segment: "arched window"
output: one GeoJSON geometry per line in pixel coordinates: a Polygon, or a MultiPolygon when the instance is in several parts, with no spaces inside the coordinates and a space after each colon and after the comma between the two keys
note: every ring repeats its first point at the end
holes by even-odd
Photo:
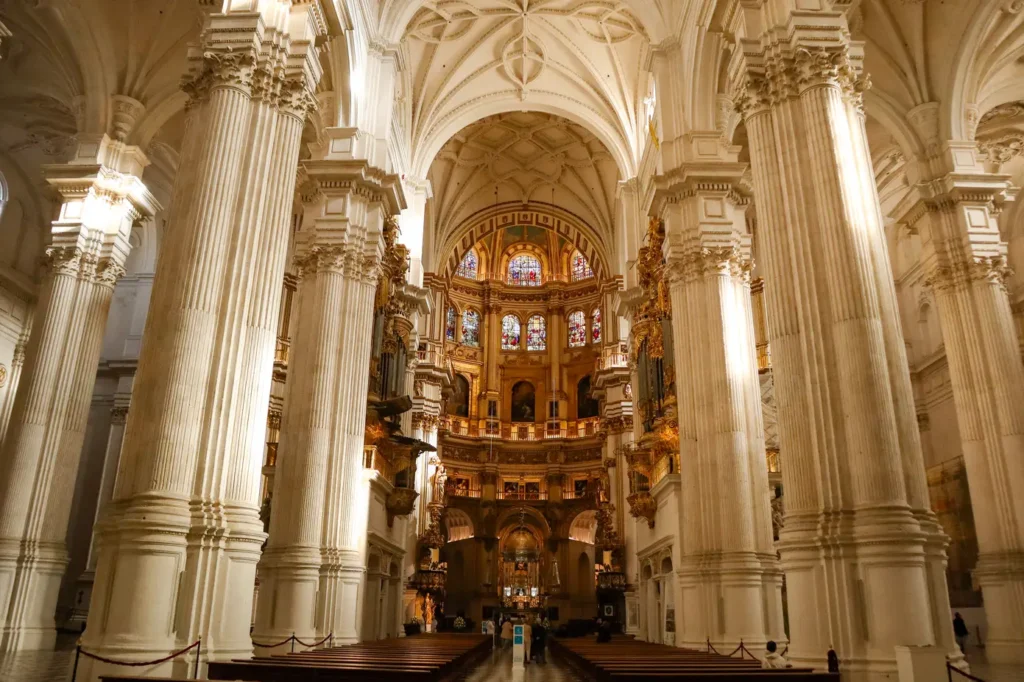
{"type": "Polygon", "coordinates": [[[569,347],[580,347],[585,345],[587,341],[586,320],[582,310],[571,313],[568,318],[568,343],[569,347]]]}
{"type": "Polygon", "coordinates": [[[478,257],[473,249],[466,253],[456,271],[455,275],[469,279],[476,280],[478,272],[478,257]]]}
{"type": "Polygon", "coordinates": [[[519,318],[511,314],[505,316],[502,321],[502,350],[518,350],[521,345],[521,324],[519,318]]]}
{"type": "Polygon", "coordinates": [[[595,308],[592,313],[591,334],[591,341],[596,344],[601,342],[602,338],[602,324],[600,308],[595,308]]]}
{"type": "Polygon", "coordinates": [[[508,279],[507,284],[515,286],[540,286],[542,282],[542,274],[540,261],[534,256],[527,254],[520,254],[510,259],[508,267],[508,279]]]}
{"type": "Polygon", "coordinates": [[[544,317],[540,315],[535,315],[528,319],[527,328],[527,351],[542,351],[546,349],[546,322],[544,317]]]}
{"type": "Polygon", "coordinates": [[[593,277],[593,272],[585,257],[578,250],[573,252],[571,263],[572,281],[578,281],[593,277]]]}
{"type": "Polygon", "coordinates": [[[447,341],[456,341],[456,321],[457,315],[454,306],[449,306],[447,311],[445,336],[447,341]]]}
{"type": "Polygon", "coordinates": [[[477,347],[480,345],[479,340],[480,314],[473,310],[465,310],[462,316],[462,339],[461,343],[464,345],[477,347]]]}

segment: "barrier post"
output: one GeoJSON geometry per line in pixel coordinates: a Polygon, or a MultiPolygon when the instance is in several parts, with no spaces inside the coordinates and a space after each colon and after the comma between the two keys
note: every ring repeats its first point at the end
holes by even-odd
{"type": "Polygon", "coordinates": [[[79,662],[81,651],[81,645],[77,644],[71,679],[71,682],[75,682],[77,674],[77,670],[79,662]]]}
{"type": "Polygon", "coordinates": [[[329,648],[333,648],[333,632],[331,632],[329,636],[330,644],[329,643],[329,648]]]}
{"type": "Polygon", "coordinates": [[[293,631],[291,638],[291,653],[294,653],[295,645],[295,634],[293,631]]]}
{"type": "Polygon", "coordinates": [[[194,671],[194,675],[193,679],[198,680],[199,676],[201,653],[201,637],[197,638],[196,657],[194,671]]]}

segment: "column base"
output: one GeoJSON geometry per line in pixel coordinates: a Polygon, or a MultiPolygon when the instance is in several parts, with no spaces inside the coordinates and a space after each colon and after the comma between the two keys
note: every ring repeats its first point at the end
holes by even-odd
{"type": "Polygon", "coordinates": [[[784,649],[787,641],[784,631],[770,632],[765,629],[774,623],[782,623],[781,613],[765,613],[778,605],[772,585],[778,570],[775,558],[751,552],[710,552],[684,557],[678,574],[680,590],[683,595],[683,609],[677,607],[676,624],[683,630],[676,634],[677,647],[706,649],[708,641],[721,653],[727,655],[742,642],[754,655],[761,655],[768,640],[774,640],[784,649]]]}
{"type": "Polygon", "coordinates": [[[1011,552],[999,553],[981,552],[973,575],[983,594],[985,613],[988,624],[988,633],[985,643],[986,657],[990,663],[1024,663],[1024,552],[1011,552]]]}
{"type": "MultiPolygon", "coordinates": [[[[252,639],[254,643],[270,644],[283,641],[293,635],[306,642],[318,641],[330,633],[319,634],[315,622],[321,563],[320,547],[293,547],[269,547],[262,557],[259,566],[261,598],[257,605],[256,625],[253,630],[252,639]]],[[[275,647],[254,647],[256,656],[267,656],[290,652],[292,646],[288,643],[275,647]]]]}
{"type": "Polygon", "coordinates": [[[61,579],[68,562],[67,554],[63,543],[30,542],[19,539],[6,538],[0,541],[0,613],[5,615],[0,631],[0,651],[10,651],[52,649],[56,640],[55,613],[61,579]]]}
{"type": "Polygon", "coordinates": [[[825,668],[828,648],[834,648],[840,659],[844,680],[871,680],[897,676],[896,646],[929,646],[936,643],[935,622],[952,617],[950,613],[934,614],[927,569],[929,537],[907,507],[893,506],[851,511],[788,514],[777,545],[786,577],[791,631],[790,659],[794,665],[825,668]]]}
{"type": "Polygon", "coordinates": [[[362,553],[355,550],[340,550],[321,548],[324,562],[320,569],[320,603],[317,610],[324,615],[320,628],[324,633],[333,633],[335,646],[358,643],[361,639],[361,606],[366,570],[362,553]]]}

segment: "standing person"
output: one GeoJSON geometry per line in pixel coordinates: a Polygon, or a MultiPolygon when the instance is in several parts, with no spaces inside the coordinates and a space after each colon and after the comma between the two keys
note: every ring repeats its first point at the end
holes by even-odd
{"type": "Polygon", "coordinates": [[[524,620],[523,623],[524,651],[524,662],[529,663],[531,659],[532,635],[532,629],[528,620],[524,620]]]}
{"type": "Polygon", "coordinates": [[[962,653],[966,654],[966,647],[969,635],[969,630],[960,613],[956,611],[953,621],[953,627],[955,638],[960,648],[962,653]]]}
{"type": "Polygon", "coordinates": [[[535,659],[540,663],[546,663],[545,651],[547,631],[543,621],[538,620],[533,627],[532,637],[533,639],[532,652],[535,659]]]}
{"type": "Polygon", "coordinates": [[[511,621],[509,619],[505,619],[502,624],[501,629],[501,639],[503,648],[511,648],[513,636],[513,629],[511,621]]]}
{"type": "Polygon", "coordinates": [[[599,626],[597,638],[597,643],[605,643],[611,641],[611,622],[606,620],[599,619],[599,626]]]}

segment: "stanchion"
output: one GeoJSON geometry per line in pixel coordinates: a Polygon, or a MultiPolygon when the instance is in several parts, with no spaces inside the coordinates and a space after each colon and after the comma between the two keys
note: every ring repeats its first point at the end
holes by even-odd
{"type": "Polygon", "coordinates": [[[76,644],[76,650],[72,673],[71,682],[75,682],[77,674],[77,670],[81,653],[81,644],[76,644]]]}
{"type": "Polygon", "coordinates": [[[194,669],[194,674],[193,679],[198,680],[199,678],[200,663],[201,657],[201,637],[197,639],[196,657],[194,669]]]}
{"type": "Polygon", "coordinates": [[[294,653],[295,647],[295,641],[296,639],[295,634],[293,631],[291,638],[291,653],[294,653]]]}

